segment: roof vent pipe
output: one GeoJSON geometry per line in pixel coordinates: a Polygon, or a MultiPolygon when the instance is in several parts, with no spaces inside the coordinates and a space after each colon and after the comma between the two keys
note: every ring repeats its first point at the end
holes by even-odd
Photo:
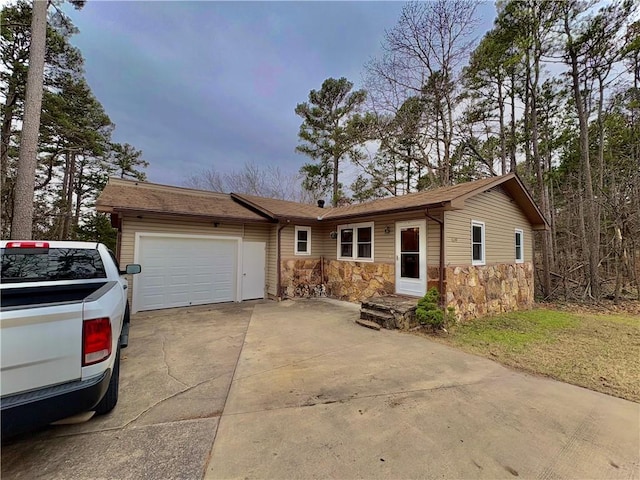
{"type": "Polygon", "coordinates": [[[317,204],[319,208],[324,208],[325,202],[325,200],[321,199],[319,200],[317,200],[317,204]]]}

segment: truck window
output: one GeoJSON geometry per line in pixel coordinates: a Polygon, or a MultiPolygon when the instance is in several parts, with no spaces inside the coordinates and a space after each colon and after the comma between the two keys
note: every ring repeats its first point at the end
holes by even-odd
{"type": "Polygon", "coordinates": [[[111,249],[108,249],[109,254],[117,268],[119,272],[120,270],[120,268],[119,263],[114,253],[111,249]]]}
{"type": "Polygon", "coordinates": [[[40,281],[91,279],[106,278],[106,272],[102,260],[98,251],[89,249],[59,248],[52,248],[45,251],[41,251],[36,253],[22,252],[18,249],[1,249],[1,278],[2,282],[10,283],[40,281]]]}

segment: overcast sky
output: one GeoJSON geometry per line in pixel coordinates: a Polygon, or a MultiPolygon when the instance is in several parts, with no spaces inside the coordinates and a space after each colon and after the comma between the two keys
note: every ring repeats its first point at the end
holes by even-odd
{"type": "MultiPolygon", "coordinates": [[[[385,31],[396,25],[403,2],[216,2],[194,1],[162,2],[126,2],[89,0],[81,11],[67,10],[80,32],[72,40],[85,57],[86,80],[116,126],[113,141],[129,143],[142,150],[150,165],[146,171],[149,181],[182,186],[187,177],[203,169],[211,169],[223,173],[238,169],[248,162],[279,165],[285,172],[296,172],[309,158],[296,153],[297,135],[301,120],[294,112],[296,104],[306,101],[310,90],[319,88],[327,77],[346,77],[359,87],[365,61],[379,54],[385,31]]],[[[486,3],[478,12],[486,29],[491,26],[494,10],[492,3],[486,3]]]]}

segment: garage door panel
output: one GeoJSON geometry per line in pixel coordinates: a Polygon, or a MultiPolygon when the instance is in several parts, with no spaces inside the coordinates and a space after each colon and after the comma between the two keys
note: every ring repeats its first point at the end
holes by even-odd
{"type": "Polygon", "coordinates": [[[137,311],[221,302],[236,301],[238,253],[238,240],[143,236],[139,236],[139,262],[143,268],[141,274],[136,277],[136,303],[137,311]]]}

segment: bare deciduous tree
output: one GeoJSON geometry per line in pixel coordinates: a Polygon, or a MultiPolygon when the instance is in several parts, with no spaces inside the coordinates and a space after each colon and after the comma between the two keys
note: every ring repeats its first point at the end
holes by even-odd
{"type": "Polygon", "coordinates": [[[478,2],[471,0],[435,0],[430,2],[411,2],[403,8],[399,22],[393,29],[387,32],[383,46],[383,56],[368,63],[365,67],[367,71],[366,86],[372,97],[372,105],[378,111],[395,115],[406,100],[412,97],[421,98],[425,103],[422,131],[435,147],[427,150],[423,149],[421,163],[435,173],[439,184],[448,186],[452,179],[452,157],[454,150],[454,119],[458,104],[459,76],[475,41],[473,30],[477,24],[476,9],[478,2]],[[430,152],[435,153],[435,159],[431,157],[430,152]]]}
{"type": "Polygon", "coordinates": [[[205,169],[186,178],[183,183],[187,187],[218,192],[232,192],[306,203],[314,203],[317,199],[316,192],[310,192],[302,187],[303,176],[299,174],[292,174],[284,172],[278,166],[270,165],[263,167],[255,163],[246,163],[242,169],[222,174],[212,169],[205,169]]]}

